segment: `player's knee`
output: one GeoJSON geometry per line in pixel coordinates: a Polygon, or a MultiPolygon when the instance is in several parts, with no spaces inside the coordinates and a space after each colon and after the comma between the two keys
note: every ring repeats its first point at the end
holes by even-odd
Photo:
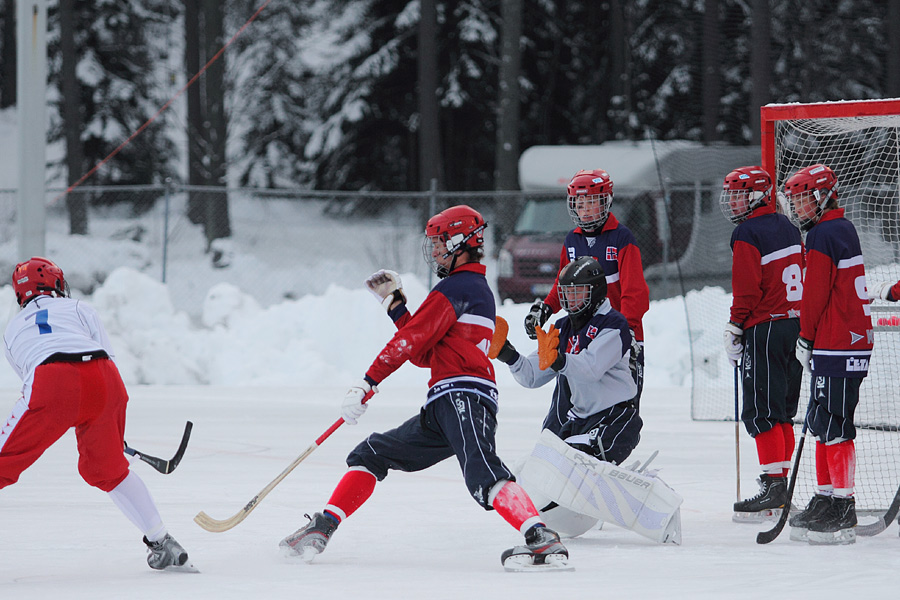
{"type": "Polygon", "coordinates": [[[79,466],[79,473],[86,483],[105,492],[109,492],[116,488],[127,476],[130,471],[126,468],[125,470],[112,475],[107,471],[101,471],[79,466]]]}

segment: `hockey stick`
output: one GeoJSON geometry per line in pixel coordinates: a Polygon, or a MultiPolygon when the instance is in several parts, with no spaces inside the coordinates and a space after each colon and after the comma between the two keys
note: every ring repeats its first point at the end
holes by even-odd
{"type": "Polygon", "coordinates": [[[774,527],[767,531],[759,532],[756,540],[758,544],[768,544],[778,537],[782,531],[788,519],[791,507],[791,502],[799,469],[800,461],[804,445],[808,427],[807,425],[812,401],[808,403],[806,415],[804,419],[802,431],[787,492],[787,497],[781,514],[778,521],[774,527]]]}
{"type": "MultiPolygon", "coordinates": [[[[229,518],[221,520],[211,518],[204,511],[200,511],[194,518],[195,522],[204,529],[211,532],[223,532],[229,530],[242,522],[275,487],[333,433],[344,423],[344,418],[339,418],[302,453],[291,463],[271,482],[267,485],[240,510],[236,514],[229,518]]],[[[363,404],[370,399],[374,392],[370,390],[363,399],[363,404]]]]}
{"type": "Polygon", "coordinates": [[[176,452],[172,458],[168,460],[145,454],[132,448],[125,442],[124,452],[145,462],[161,473],[168,474],[175,470],[184,455],[191,434],[193,423],[187,420],[182,439],[176,452]]]}
{"type": "Polygon", "coordinates": [[[897,516],[899,510],[900,512],[900,489],[899,487],[889,507],[884,515],[879,517],[875,523],[856,527],[856,534],[867,537],[877,535],[884,531],[893,521],[897,516]]]}
{"type": "Polygon", "coordinates": [[[740,477],[740,444],[739,421],[739,367],[735,364],[734,371],[734,395],[735,417],[735,448],[736,470],[736,494],[737,502],[741,502],[740,477]]]}

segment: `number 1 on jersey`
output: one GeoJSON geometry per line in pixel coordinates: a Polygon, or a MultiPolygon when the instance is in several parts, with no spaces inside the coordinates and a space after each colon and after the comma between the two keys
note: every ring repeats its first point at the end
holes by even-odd
{"type": "Polygon", "coordinates": [[[48,316],[49,312],[46,308],[35,312],[35,322],[39,329],[39,334],[45,334],[52,333],[52,329],[48,323],[48,316]]]}

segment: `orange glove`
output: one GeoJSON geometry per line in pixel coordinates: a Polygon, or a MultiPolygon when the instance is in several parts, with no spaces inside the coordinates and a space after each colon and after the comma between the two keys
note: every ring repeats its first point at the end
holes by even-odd
{"type": "Polygon", "coordinates": [[[509,328],[507,321],[503,318],[497,315],[496,319],[495,330],[488,351],[488,357],[491,359],[497,359],[500,352],[506,342],[509,328]]]}
{"type": "Polygon", "coordinates": [[[546,334],[540,326],[535,326],[538,342],[539,366],[540,370],[545,370],[551,367],[560,358],[559,351],[559,331],[552,323],[546,334]]]}

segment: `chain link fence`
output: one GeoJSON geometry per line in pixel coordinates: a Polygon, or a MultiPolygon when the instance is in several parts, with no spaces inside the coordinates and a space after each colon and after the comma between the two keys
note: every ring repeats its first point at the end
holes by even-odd
{"type": "MultiPolygon", "coordinates": [[[[70,193],[81,197],[65,200],[61,190],[47,191],[45,253],[63,267],[75,293],[91,294],[114,267],[128,266],[167,283],[175,308],[197,317],[208,289],[221,282],[231,282],[265,306],[309,294],[321,294],[331,285],[355,288],[373,271],[384,267],[415,276],[427,285],[434,282],[420,252],[426,219],[448,206],[465,203],[480,211],[488,222],[486,256],[489,278],[500,300],[529,301],[554,280],[564,233],[574,226],[566,213],[564,188],[557,192],[353,192],[216,188],[177,186],[81,187],[70,193]],[[67,205],[74,199],[87,205],[87,234],[72,236],[67,205]],[[533,224],[523,228],[521,215],[530,202],[548,206],[552,216],[539,214],[537,230],[533,224]],[[512,295],[503,280],[537,278],[543,288],[512,295]],[[227,218],[230,237],[210,240],[208,219],[227,218]],[[544,246],[537,256],[529,244],[536,237],[544,246]]],[[[681,271],[689,287],[729,284],[730,262],[726,259],[709,262],[706,257],[720,258],[727,250],[729,230],[717,207],[718,183],[669,189],[669,196],[644,190],[617,190],[612,212],[635,232],[642,250],[647,277],[654,299],[682,293],[677,274],[681,271]],[[722,246],[714,251],[707,250],[710,243],[722,246]]],[[[17,260],[16,190],[0,190],[0,273],[10,273],[17,260]]]]}

